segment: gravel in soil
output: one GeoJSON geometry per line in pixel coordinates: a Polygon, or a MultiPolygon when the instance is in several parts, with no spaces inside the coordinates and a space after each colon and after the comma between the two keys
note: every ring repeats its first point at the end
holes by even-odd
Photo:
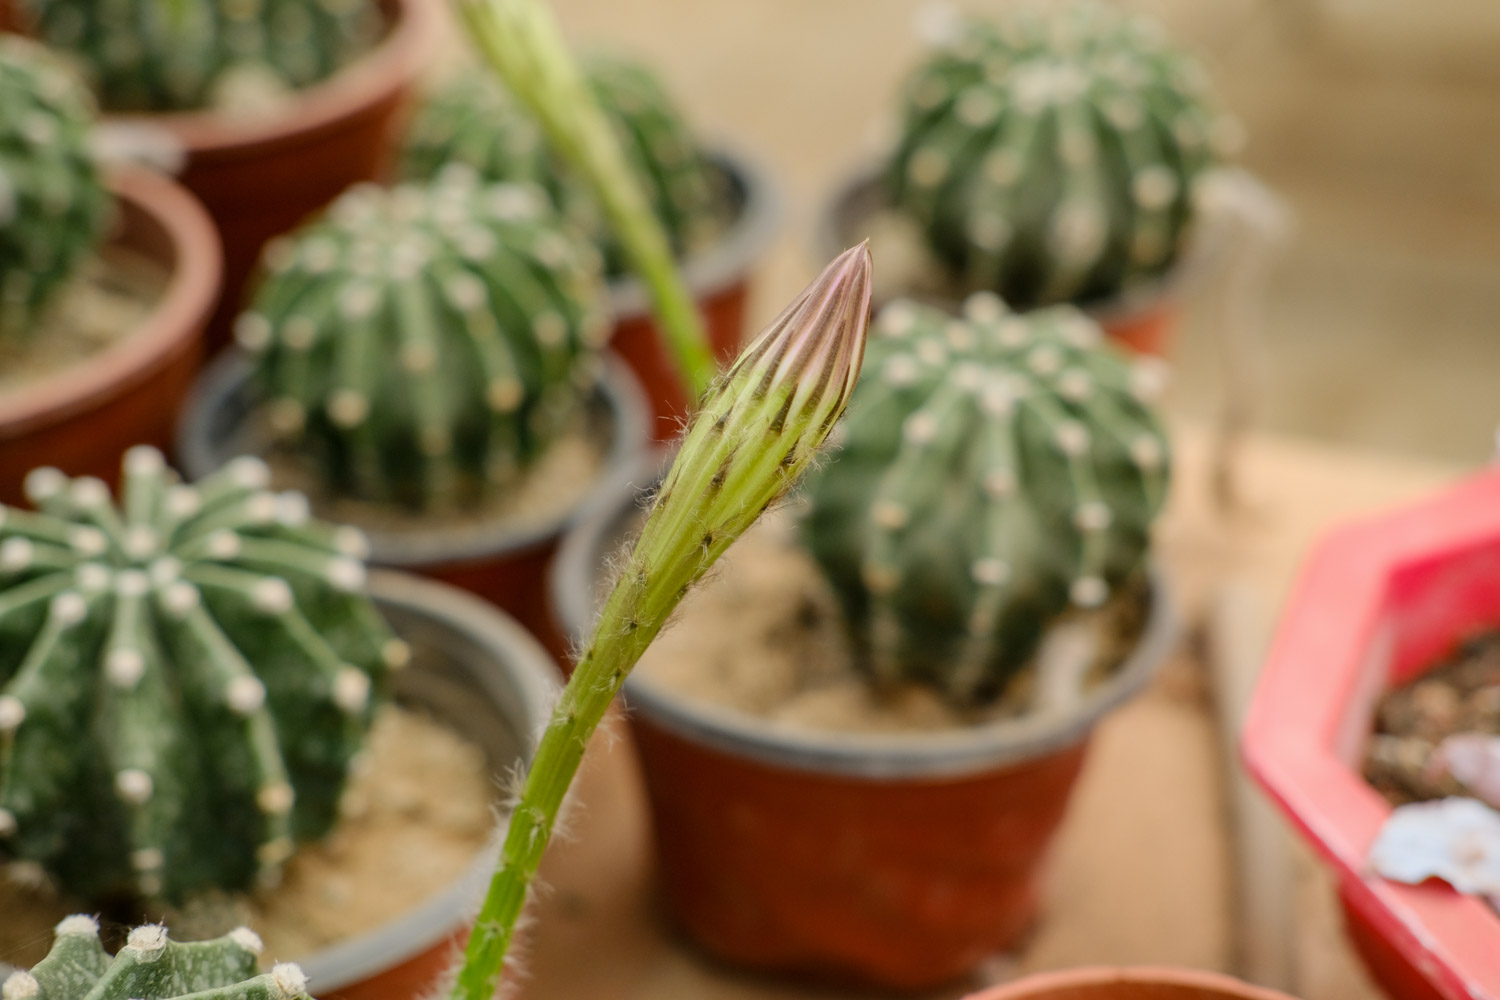
{"type": "Polygon", "coordinates": [[[1465,733],[1500,735],[1500,631],[1490,631],[1463,642],[1450,657],[1420,677],[1385,694],[1376,708],[1374,733],[1364,764],[1365,778],[1393,805],[1473,793],[1443,767],[1436,751],[1446,738],[1465,733]]]}

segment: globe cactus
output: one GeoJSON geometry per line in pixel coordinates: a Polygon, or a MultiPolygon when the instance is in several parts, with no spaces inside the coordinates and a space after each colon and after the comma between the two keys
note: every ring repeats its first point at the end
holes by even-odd
{"type": "Polygon", "coordinates": [[[197,1000],[294,1000],[307,997],[307,979],[298,966],[289,963],[277,964],[269,973],[260,974],[257,961],[263,947],[258,936],[243,926],[215,940],[190,943],[172,942],[162,926],[146,925],[133,929],[117,955],[109,956],[99,939],[99,923],[91,916],[77,915],[65,918],[56,926],[53,947],[32,970],[12,972],[0,989],[5,1000],[164,1000],[191,995],[197,1000]]]}
{"type": "Polygon", "coordinates": [[[384,28],[384,17],[372,0],[58,0],[18,0],[22,10],[32,21],[39,39],[77,58],[104,105],[113,111],[162,111],[194,109],[218,103],[237,86],[274,91],[302,88],[326,78],[374,43],[384,28]]]}
{"type": "Polygon", "coordinates": [[[323,219],[267,249],[266,276],[250,310],[237,321],[237,341],[254,355],[271,427],[288,445],[311,456],[332,490],[339,494],[427,509],[481,496],[486,488],[504,484],[537,457],[578,410],[597,370],[595,349],[610,333],[597,253],[563,223],[534,186],[481,184],[469,170],[452,166],[430,185],[356,189],[342,196],[323,219]]]}
{"type": "MultiPolygon", "coordinates": [[[[593,238],[605,256],[607,273],[614,275],[625,271],[624,253],[605,222],[603,212],[581,179],[560,164],[543,142],[541,129],[524,106],[491,77],[460,73],[435,90],[415,117],[402,157],[405,175],[423,179],[451,161],[466,164],[491,181],[531,181],[545,186],[558,208],[593,238]]],[[[678,257],[707,246],[723,227],[731,210],[723,178],[704,155],[689,127],[655,75],[646,66],[617,56],[595,54],[583,64],[589,87],[615,133],[678,257]]]]}
{"type": "Polygon", "coordinates": [[[901,138],[885,172],[892,203],[919,225],[929,245],[967,291],[993,290],[1016,308],[1107,298],[1162,275],[1176,260],[1193,213],[1194,182],[1237,142],[1238,125],[1217,109],[1200,65],[1168,44],[1156,24],[1090,0],[1010,10],[1002,22],[962,20],[947,43],[915,72],[905,89],[901,138]]]}
{"type": "Polygon", "coordinates": [[[93,116],[91,99],[55,56],[33,43],[8,35],[0,37],[0,335],[23,335],[100,238],[110,201],[90,151],[88,138],[93,116]]]}
{"type": "Polygon", "coordinates": [[[1047,624],[1071,605],[1097,606],[1139,569],[1167,482],[1167,447],[1155,416],[1137,397],[1152,381],[1154,361],[1130,365],[1101,344],[1099,328],[1071,306],[1014,315],[991,293],[970,297],[963,318],[901,300],[883,309],[867,348],[866,372],[844,424],[844,446],[834,459],[808,478],[805,541],[839,598],[856,646],[856,657],[878,682],[913,681],[934,685],[960,706],[992,700],[1033,653],[1047,624]]]}
{"type": "Polygon", "coordinates": [[[274,877],[296,841],[319,837],[333,824],[345,772],[367,729],[387,672],[407,656],[364,593],[363,540],[358,532],[311,521],[301,495],[266,491],[267,469],[258,459],[239,459],[192,487],[178,483],[155,449],[139,447],[126,454],[122,503],[115,507],[103,482],[38,468],[24,484],[38,511],[0,507],[0,858],[41,867],[64,890],[90,900],[118,896],[172,901],[205,887],[233,889],[274,877]]]}

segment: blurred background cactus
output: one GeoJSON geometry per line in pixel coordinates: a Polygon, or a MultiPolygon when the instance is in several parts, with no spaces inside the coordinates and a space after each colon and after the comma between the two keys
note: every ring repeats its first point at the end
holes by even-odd
{"type": "MultiPolygon", "coordinates": [[[[464,163],[491,181],[532,181],[543,185],[560,211],[591,236],[605,257],[607,274],[621,275],[626,269],[625,255],[588,186],[546,146],[541,130],[524,106],[487,73],[454,73],[431,94],[414,118],[401,159],[404,175],[417,179],[433,176],[445,163],[464,163]]],[[[725,179],[705,155],[688,124],[654,73],[647,66],[617,55],[593,53],[582,64],[590,89],[617,137],[678,258],[707,247],[729,222],[733,203],[725,179]]]]}
{"type": "Polygon", "coordinates": [[[806,543],[837,593],[855,644],[856,660],[880,682],[915,681],[934,685],[959,706],[991,701],[1033,654],[1046,627],[1071,605],[1097,608],[1142,567],[1151,524],[1166,494],[1168,452],[1157,418],[1139,398],[1155,388],[1159,362],[1139,361],[1133,367],[1101,342],[1102,332],[1070,305],[1015,315],[990,292],[970,297],[962,319],[903,299],[883,309],[868,344],[865,372],[844,423],[842,448],[807,481],[806,543]]]}
{"type": "Polygon", "coordinates": [[[388,669],[403,664],[407,654],[364,593],[363,538],[358,532],[310,520],[303,496],[267,492],[267,468],[256,459],[239,459],[194,486],[180,485],[154,448],[135,448],[126,455],[121,504],[115,507],[103,482],[38,468],[25,483],[37,512],[0,507],[0,858],[40,866],[62,890],[86,899],[138,898],[174,901],[199,888],[235,889],[275,877],[297,841],[319,837],[332,826],[349,761],[360,747],[388,669]]]}
{"type": "Polygon", "coordinates": [[[0,336],[23,336],[101,238],[110,202],[90,150],[89,134],[93,119],[92,101],[61,61],[41,47],[11,35],[0,36],[0,336]]]}
{"type": "Polygon", "coordinates": [[[100,940],[98,920],[85,914],[67,917],[56,926],[52,950],[29,971],[13,972],[3,983],[5,1000],[83,1000],[88,996],[103,1000],[167,1000],[192,994],[200,1000],[293,1000],[307,997],[307,979],[298,966],[288,963],[276,964],[269,973],[261,974],[257,962],[263,946],[258,936],[243,926],[215,940],[187,943],[171,942],[162,926],[144,925],[132,930],[117,955],[108,955],[100,940]]]}
{"type": "Polygon", "coordinates": [[[905,86],[900,139],[885,171],[893,204],[917,223],[931,249],[967,291],[994,290],[1015,308],[1106,299],[1163,275],[1177,260],[1194,213],[1194,182],[1239,143],[1239,124],[1218,109],[1202,67],[1192,58],[1174,48],[1156,23],[1093,0],[1068,0],[1062,3],[1018,7],[994,22],[961,18],[905,86]]]}
{"type": "Polygon", "coordinates": [[[451,166],[429,185],[407,184],[391,190],[360,188],[341,196],[323,219],[268,247],[264,260],[267,274],[250,310],[237,321],[236,339],[253,355],[271,429],[290,448],[311,458],[325,484],[337,494],[425,509],[473,501],[491,487],[507,485],[574,421],[598,376],[597,348],[610,333],[597,252],[556,213],[536,186],[482,183],[469,168],[451,166]]]}
{"type": "Polygon", "coordinates": [[[373,0],[49,0],[17,0],[42,40],[76,58],[104,107],[112,111],[171,111],[217,106],[257,106],[326,78],[376,42],[384,29],[384,16],[373,0]]]}

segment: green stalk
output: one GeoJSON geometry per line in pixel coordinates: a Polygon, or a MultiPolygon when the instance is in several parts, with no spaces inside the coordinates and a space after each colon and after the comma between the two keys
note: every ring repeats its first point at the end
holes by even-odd
{"type": "Polygon", "coordinates": [[[862,361],[870,296],[870,257],[863,244],[840,256],[748,347],[728,373],[710,389],[655,500],[648,518],[545,731],[511,819],[497,868],[472,933],[452,993],[453,1000],[492,1000],[515,929],[562,803],[589,740],[626,677],[688,590],[762,512],[790,489],[810,463],[848,401],[862,361]]]}
{"type": "Polygon", "coordinates": [[[668,349],[694,398],[701,396],[717,371],[701,316],[677,270],[668,241],[609,125],[583,78],[549,9],[539,0],[454,0],[471,40],[494,73],[533,111],[556,150],[589,180],[631,264],[649,290],[668,349]]]}

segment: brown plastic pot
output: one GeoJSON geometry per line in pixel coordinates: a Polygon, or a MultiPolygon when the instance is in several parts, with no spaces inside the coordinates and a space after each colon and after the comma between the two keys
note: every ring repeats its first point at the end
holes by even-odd
{"type": "Polygon", "coordinates": [[[116,197],[117,223],[111,242],[144,255],[166,268],[171,276],[158,302],[136,332],[84,362],[0,395],[0,503],[22,502],[22,480],[32,468],[50,464],[72,475],[94,475],[113,483],[117,480],[122,453],[131,446],[148,442],[164,449],[170,444],[177,410],[201,362],[203,331],[219,291],[221,270],[219,243],[210,218],[187,192],[170,180],[143,169],[123,169],[112,172],[106,181],[116,197]]]}
{"type": "Polygon", "coordinates": [[[1215,973],[1164,967],[1098,967],[1035,974],[1005,985],[999,986],[970,995],[964,1000],[1292,1000],[1285,994],[1215,973]]]}
{"type": "MultiPolygon", "coordinates": [[[[714,245],[682,262],[683,277],[702,314],[714,356],[721,366],[736,358],[745,336],[745,312],[751,272],[775,235],[778,211],[777,194],[764,169],[738,152],[715,150],[709,157],[726,178],[736,204],[735,220],[714,245]]],[[[682,376],[667,351],[657,327],[645,287],[632,276],[612,281],[609,291],[616,324],[609,346],[627,362],[641,383],[652,408],[652,437],[659,442],[675,440],[696,399],[690,398],[682,376]]]]}
{"type": "Polygon", "coordinates": [[[239,311],[242,293],[266,241],[293,228],[352,184],[380,177],[396,128],[438,37],[441,0],[381,0],[392,26],[377,47],[326,81],[304,90],[289,110],[263,119],[240,120],[220,112],[202,111],[110,116],[106,121],[128,124],[159,133],[184,156],[180,179],[207,207],[221,233],[225,255],[225,285],[210,328],[210,352],[229,343],[233,318],[239,311]]]}
{"type": "MultiPolygon", "coordinates": [[[[1085,312],[1099,324],[1110,339],[1136,353],[1163,356],[1168,352],[1180,316],[1179,295],[1182,287],[1203,267],[1208,251],[1191,247],[1163,279],[1130,290],[1110,299],[1076,303],[1085,312]]],[[[889,206],[878,172],[868,167],[853,173],[832,195],[817,228],[817,247],[822,256],[830,256],[866,237],[869,219],[889,206]]],[[[958,311],[962,299],[887,287],[876,287],[876,308],[895,298],[908,293],[950,311],[958,311]]]]}
{"type": "MultiPolygon", "coordinates": [[[[596,486],[573,504],[561,506],[543,521],[519,525],[504,518],[473,525],[453,525],[435,517],[429,530],[395,533],[360,524],[370,539],[372,564],[416,572],[475,593],[510,613],[537,636],[561,664],[566,660],[567,644],[555,627],[547,602],[545,578],[565,531],[591,513],[602,499],[612,496],[615,482],[638,464],[649,445],[649,409],[631,370],[617,359],[606,357],[605,375],[589,405],[589,422],[608,443],[596,486]]],[[[186,403],[178,426],[177,453],[180,466],[189,479],[199,479],[239,454],[266,454],[272,444],[264,428],[251,418],[260,403],[251,381],[249,363],[238,351],[228,351],[209,364],[186,403]]]]}
{"type": "MultiPolygon", "coordinates": [[[[1148,624],[1135,650],[1108,683],[1085,696],[1077,711],[1065,717],[1017,719],[937,734],[887,735],[804,732],[691,700],[636,674],[624,685],[633,733],[648,788],[664,899],[675,918],[704,949],[723,960],[755,968],[898,989],[923,989],[950,982],[1019,940],[1036,918],[1042,863],[1082,765],[1090,732],[1101,716],[1146,684],[1175,639],[1165,588],[1156,580],[1148,624]]],[[[640,515],[632,488],[567,537],[552,580],[553,603],[567,632],[580,638],[595,616],[596,579],[640,515]]]]}

